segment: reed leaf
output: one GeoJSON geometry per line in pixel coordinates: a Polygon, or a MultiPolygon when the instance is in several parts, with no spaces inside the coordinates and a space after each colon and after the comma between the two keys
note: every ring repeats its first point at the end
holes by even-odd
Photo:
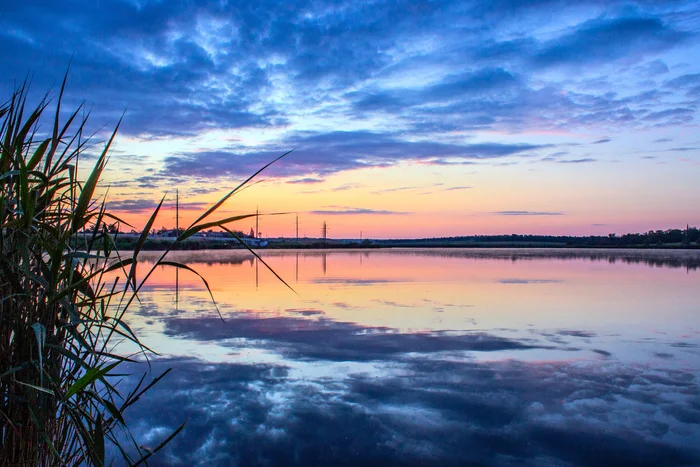
{"type": "MultiPolygon", "coordinates": [[[[232,233],[229,224],[255,216],[249,213],[213,221],[206,220],[235,194],[254,184],[253,178],[290,152],[279,156],[229,192],[197,218],[155,262],[141,280],[137,281],[138,258],[166,197],[162,199],[149,218],[132,254],[123,256],[115,247],[114,237],[108,233],[112,224],[129,225],[108,211],[99,187],[120,123],[120,119],[84,182],[79,181],[78,161],[89,140],[82,137],[88,117],[80,118],[81,105],[62,121],[62,101],[68,80],[65,74],[52,115],[48,116],[50,101],[46,96],[32,109],[27,105],[28,85],[22,83],[0,107],[0,323],[0,465],[104,465],[115,461],[107,459],[109,452],[122,456],[121,463],[138,465],[150,459],[185,428],[183,423],[153,449],[144,448],[133,438],[124,413],[170,372],[170,368],[145,385],[144,378],[129,385],[116,381],[122,374],[120,364],[137,362],[137,355],[149,360],[156,352],[140,341],[125,317],[154,270],[161,265],[190,271],[198,276],[210,295],[214,307],[222,318],[207,280],[190,266],[165,259],[169,252],[182,241],[203,230],[216,227],[232,233]],[[137,351],[128,355],[119,355],[120,341],[136,347],[137,351]],[[47,131],[38,131],[45,122],[51,122],[47,131]]],[[[254,251],[255,256],[291,289],[254,251]]]]}

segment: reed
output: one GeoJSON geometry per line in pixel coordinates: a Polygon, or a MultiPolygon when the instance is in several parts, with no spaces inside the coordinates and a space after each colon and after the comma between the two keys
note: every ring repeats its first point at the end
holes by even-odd
{"type": "MultiPolygon", "coordinates": [[[[62,122],[61,102],[66,82],[65,77],[53,111],[49,112],[50,101],[46,98],[38,105],[29,109],[27,84],[20,85],[0,108],[0,226],[2,230],[0,249],[0,465],[106,465],[106,446],[112,444],[127,464],[137,465],[145,461],[183,430],[183,424],[154,448],[144,449],[130,433],[123,414],[170,370],[146,384],[145,375],[136,386],[124,389],[119,371],[124,363],[138,360],[135,355],[122,355],[119,350],[126,341],[145,357],[153,353],[134,333],[124,318],[156,266],[163,265],[191,270],[188,266],[166,260],[171,245],[140,281],[135,277],[138,255],[164,201],[164,197],[150,217],[132,253],[126,256],[119,253],[109,232],[120,219],[107,211],[104,200],[95,201],[97,187],[108,159],[109,150],[119,126],[111,134],[86,181],[78,180],[78,162],[89,140],[83,136],[87,120],[79,107],[62,122]]],[[[227,224],[257,215],[241,215],[213,221],[207,220],[223,203],[249,183],[264,167],[231,191],[183,231],[173,246],[202,230],[219,227],[229,231],[227,224]]]]}

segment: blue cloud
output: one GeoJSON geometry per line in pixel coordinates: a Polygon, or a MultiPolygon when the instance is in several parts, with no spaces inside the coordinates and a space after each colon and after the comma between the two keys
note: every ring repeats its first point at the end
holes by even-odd
{"type": "Polygon", "coordinates": [[[326,209],[309,211],[310,214],[321,215],[400,215],[411,214],[407,212],[384,210],[379,210],[363,208],[339,207],[334,209],[326,209]]]}
{"type": "Polygon", "coordinates": [[[664,85],[671,88],[687,88],[694,87],[700,85],[700,73],[694,73],[690,74],[685,74],[669,80],[664,85]]]}
{"type": "Polygon", "coordinates": [[[563,160],[559,160],[555,161],[558,163],[567,164],[576,164],[583,163],[596,162],[597,160],[593,158],[579,158],[581,159],[563,160]]]}
{"type": "Polygon", "coordinates": [[[322,183],[324,180],[320,178],[310,177],[304,177],[306,178],[288,180],[286,183],[291,184],[311,184],[322,183]]]}
{"type": "Polygon", "coordinates": [[[574,30],[543,45],[543,49],[534,57],[534,64],[538,66],[551,66],[565,64],[583,65],[588,64],[605,63],[623,58],[638,60],[641,56],[665,50],[677,45],[689,36],[671,27],[656,17],[631,17],[609,18],[604,17],[588,21],[578,26],[574,30]]]}
{"type": "Polygon", "coordinates": [[[665,121],[666,124],[674,124],[687,123],[692,121],[695,113],[695,109],[689,108],[673,108],[656,112],[652,112],[644,116],[642,119],[649,121],[665,121]]]}
{"type": "MultiPolygon", "coordinates": [[[[72,105],[86,98],[96,125],[115,122],[126,108],[123,132],[143,138],[196,135],[211,129],[286,129],[293,133],[328,134],[328,126],[310,122],[329,122],[339,130],[358,129],[373,133],[402,132],[438,144],[437,159],[446,145],[454,144],[445,135],[473,130],[496,130],[510,134],[528,128],[564,129],[605,125],[605,132],[620,128],[692,124],[696,113],[673,114],[673,108],[696,109],[700,96],[697,68],[686,69],[680,77],[663,54],[686,43],[699,31],[679,18],[697,9],[692,2],[590,1],[573,4],[559,0],[419,3],[401,0],[379,4],[295,1],[284,7],[269,1],[244,4],[213,1],[125,2],[110,0],[97,5],[82,0],[66,4],[44,1],[15,3],[0,16],[0,49],[3,53],[3,86],[30,72],[36,89],[56,85],[72,56],[67,102],[72,105]],[[647,84],[629,86],[625,95],[612,85],[608,70],[599,70],[597,65],[623,65],[626,81],[643,75],[647,84]],[[686,102],[676,104],[676,92],[685,92],[686,102]],[[566,29],[553,27],[565,19],[566,29]],[[660,87],[653,80],[665,78],[660,87]]],[[[232,158],[250,150],[215,151],[214,158],[232,158]]]]}
{"type": "Polygon", "coordinates": [[[668,73],[669,69],[666,63],[662,59],[658,59],[650,62],[638,68],[640,72],[650,77],[654,77],[668,73]]]}
{"type": "Polygon", "coordinates": [[[168,174],[185,176],[216,177],[250,174],[291,147],[299,148],[271,169],[274,174],[288,176],[323,174],[368,167],[386,167],[402,162],[420,162],[440,164],[444,161],[469,162],[514,156],[549,146],[523,143],[517,144],[485,143],[462,144],[425,141],[408,141],[398,134],[357,131],[338,132],[292,135],[286,139],[262,151],[245,148],[233,151],[187,153],[166,158],[164,171],[168,174]]]}

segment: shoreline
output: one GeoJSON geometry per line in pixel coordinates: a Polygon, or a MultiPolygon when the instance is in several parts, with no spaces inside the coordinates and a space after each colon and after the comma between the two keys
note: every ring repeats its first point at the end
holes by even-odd
{"type": "MultiPolygon", "coordinates": [[[[255,250],[275,250],[286,249],[309,250],[353,249],[436,248],[476,249],[480,248],[503,249],[511,248],[534,249],[548,249],[553,250],[571,248],[598,250],[636,249],[643,250],[700,250],[700,241],[682,241],[659,243],[630,243],[619,237],[574,237],[524,236],[510,239],[507,235],[488,237],[458,237],[415,239],[333,239],[311,238],[264,238],[265,246],[248,245],[255,250]]],[[[220,237],[191,237],[179,243],[173,250],[247,250],[237,239],[220,237]]],[[[171,247],[176,237],[149,236],[142,247],[143,251],[162,251],[171,247]]],[[[117,248],[121,250],[133,249],[138,240],[138,236],[130,234],[118,234],[113,237],[117,248]]],[[[247,242],[251,239],[243,238],[247,242]]]]}

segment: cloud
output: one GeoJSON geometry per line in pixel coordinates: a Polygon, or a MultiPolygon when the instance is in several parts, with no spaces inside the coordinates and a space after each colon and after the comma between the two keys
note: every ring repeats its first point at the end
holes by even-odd
{"type": "Polygon", "coordinates": [[[126,199],[124,200],[107,201],[107,205],[110,210],[117,211],[135,212],[154,211],[158,203],[152,200],[138,199],[126,199]]]}
{"type": "Polygon", "coordinates": [[[420,188],[421,187],[413,186],[404,186],[402,187],[396,187],[379,190],[374,191],[371,193],[375,194],[379,194],[395,192],[400,191],[412,190],[420,188]]]}
{"type": "Polygon", "coordinates": [[[527,211],[499,211],[492,213],[495,214],[505,216],[559,216],[564,214],[561,212],[549,212],[527,211]]]}
{"type": "Polygon", "coordinates": [[[280,161],[271,168],[271,173],[281,176],[297,176],[315,174],[328,174],[353,169],[390,166],[403,162],[439,163],[443,160],[454,161],[458,163],[494,159],[517,155],[548,146],[523,143],[508,144],[502,143],[443,143],[432,141],[409,141],[396,134],[364,131],[334,131],[336,132],[292,135],[283,141],[265,150],[216,151],[207,151],[171,156],[165,159],[165,173],[178,176],[219,177],[250,174],[285,152],[284,148],[297,147],[296,151],[280,161]]]}
{"type": "Polygon", "coordinates": [[[539,66],[574,65],[578,66],[605,63],[620,59],[636,60],[645,55],[665,50],[677,45],[689,36],[685,33],[681,32],[666,24],[659,18],[651,16],[631,16],[627,17],[611,18],[602,17],[584,22],[571,31],[544,44],[541,51],[534,56],[534,65],[539,66]]]}
{"type": "Polygon", "coordinates": [[[309,177],[305,177],[307,178],[295,179],[286,181],[286,183],[291,184],[311,184],[322,183],[324,180],[320,178],[309,177]]]}
{"type": "Polygon", "coordinates": [[[517,83],[517,78],[511,73],[501,68],[486,68],[475,73],[471,73],[464,75],[453,75],[446,78],[440,83],[436,84],[424,89],[420,94],[421,101],[435,101],[444,102],[448,100],[462,97],[465,94],[475,94],[495,90],[500,91],[517,83]]]}
{"type": "Polygon", "coordinates": [[[210,186],[208,187],[202,186],[198,186],[200,187],[187,188],[186,193],[190,196],[195,196],[207,194],[212,193],[218,191],[218,188],[210,186]]]}
{"type": "Polygon", "coordinates": [[[322,310],[316,309],[284,309],[285,313],[289,313],[289,314],[309,317],[310,316],[314,316],[323,315],[326,313],[322,310]]]}
{"type": "MultiPolygon", "coordinates": [[[[683,44],[695,31],[680,19],[690,14],[687,5],[676,2],[667,3],[610,1],[604,9],[597,0],[574,5],[559,1],[532,2],[526,5],[507,0],[485,5],[450,0],[437,5],[399,1],[381,5],[347,2],[298,2],[293,9],[276,9],[266,2],[250,6],[212,1],[197,2],[138,3],[109,1],[99,8],[82,1],[64,5],[42,2],[20,3],[0,17],[0,43],[8,83],[32,70],[34,86],[42,90],[60,81],[60,74],[73,56],[66,99],[72,104],[87,98],[96,126],[115,121],[127,109],[121,132],[147,139],[198,135],[216,129],[264,130],[275,151],[287,149],[294,138],[278,137],[281,131],[323,133],[329,128],[360,128],[378,133],[401,132],[404,142],[413,142],[419,134],[429,141],[449,144],[445,134],[478,130],[520,131],[525,128],[566,128],[602,124],[625,127],[649,124],[642,117],[672,108],[674,89],[681,89],[693,100],[699,86],[696,70],[664,81],[664,87],[631,85],[639,75],[650,81],[669,74],[664,53],[683,44]],[[621,69],[632,95],[615,97],[619,87],[612,85],[609,70],[597,70],[597,65],[642,64],[621,69]],[[566,70],[586,68],[585,77],[567,75],[566,84],[546,70],[553,67],[566,70]],[[599,83],[598,93],[584,87],[591,82],[599,83]],[[70,16],[70,24],[58,20],[70,16]]],[[[200,148],[215,158],[232,158],[257,152],[254,148],[200,148]]],[[[228,175],[246,173],[253,163],[238,171],[225,167],[228,175]]],[[[189,152],[175,157],[198,159],[189,152]]],[[[296,170],[292,173],[310,175],[311,171],[296,170]]]]}
{"type": "Polygon", "coordinates": [[[588,331],[574,330],[560,330],[556,333],[563,336],[569,336],[587,338],[592,338],[596,336],[596,334],[592,332],[588,331]]]}
{"type": "Polygon", "coordinates": [[[494,336],[480,332],[465,333],[456,335],[430,332],[405,334],[383,327],[368,327],[322,318],[313,320],[287,316],[283,317],[255,318],[239,317],[223,323],[217,318],[200,318],[194,319],[173,317],[166,320],[164,333],[169,336],[204,341],[220,341],[224,339],[262,339],[291,359],[342,361],[367,361],[391,359],[399,355],[411,352],[418,348],[425,353],[468,350],[485,352],[505,350],[536,348],[540,345],[494,336]]]}
{"type": "Polygon", "coordinates": [[[154,176],[142,176],[134,179],[135,184],[138,188],[145,189],[150,189],[159,188],[164,180],[164,177],[154,176]]]}
{"type": "Polygon", "coordinates": [[[502,279],[497,282],[504,284],[545,284],[560,283],[564,281],[553,279],[526,279],[510,278],[508,279],[502,279]]]}
{"type": "Polygon", "coordinates": [[[666,81],[665,86],[671,88],[691,88],[700,85],[700,73],[692,73],[679,76],[670,80],[666,81]]]}
{"type": "Polygon", "coordinates": [[[597,140],[590,144],[601,144],[606,143],[612,141],[611,138],[606,138],[608,137],[597,140]]]}
{"type": "MultiPolygon", "coordinates": [[[[108,200],[107,203],[108,208],[113,211],[132,212],[146,212],[153,211],[158,207],[158,202],[150,199],[125,199],[123,200],[108,200]]],[[[206,203],[194,202],[179,202],[179,209],[186,211],[191,210],[202,211],[210,206],[206,203]]],[[[175,202],[170,202],[168,203],[163,203],[161,210],[175,209],[175,202]]]]}
{"type": "Polygon", "coordinates": [[[408,212],[370,209],[366,208],[350,208],[346,208],[317,210],[309,211],[309,214],[320,215],[402,215],[411,214],[408,212]]]}
{"type": "Polygon", "coordinates": [[[370,286],[378,284],[384,284],[402,282],[406,282],[405,280],[399,279],[384,278],[380,279],[358,279],[342,277],[328,278],[330,277],[324,277],[322,278],[313,279],[312,282],[318,284],[327,284],[342,285],[350,287],[361,286],[370,286]]]}
{"type": "Polygon", "coordinates": [[[597,160],[598,159],[590,158],[580,158],[582,159],[564,160],[559,160],[555,161],[558,163],[565,164],[576,164],[583,163],[596,162],[597,160]]]}
{"type": "MultiPolygon", "coordinates": [[[[173,368],[143,399],[151,410],[126,411],[127,419],[139,443],[153,446],[187,419],[187,424],[179,437],[154,456],[153,462],[177,466],[201,464],[228,465],[233,457],[242,463],[260,463],[272,465],[341,465],[349,459],[360,465],[536,465],[547,464],[604,465],[611,461],[620,465],[693,465],[700,462],[696,443],[698,410],[692,396],[699,388],[691,372],[620,364],[565,362],[528,363],[510,359],[503,361],[472,361],[465,359],[435,359],[420,353],[407,360],[398,360],[375,374],[352,371],[347,365],[325,377],[304,374],[301,378],[283,364],[212,363],[188,358],[155,359],[152,363],[154,374],[173,368]]],[[[132,364],[125,384],[134,384],[141,377],[132,364]]]]}
{"type": "Polygon", "coordinates": [[[678,124],[690,122],[694,119],[695,110],[690,108],[673,108],[647,114],[642,119],[646,121],[651,121],[666,120],[666,124],[678,124]],[[666,119],[670,119],[670,121],[666,119]]]}
{"type": "Polygon", "coordinates": [[[360,112],[369,111],[399,112],[409,107],[422,106],[429,104],[457,101],[470,97],[497,94],[517,85],[519,80],[511,73],[501,68],[484,68],[479,70],[444,77],[440,82],[421,88],[405,88],[374,92],[370,91],[352,92],[347,95],[353,102],[354,108],[360,112]]]}
{"type": "Polygon", "coordinates": [[[691,151],[695,151],[699,149],[698,147],[675,147],[677,148],[672,148],[665,150],[668,151],[684,152],[691,151]]]}
{"type": "Polygon", "coordinates": [[[638,67],[639,71],[647,76],[654,77],[668,73],[669,69],[667,65],[662,59],[657,59],[638,67]]]}
{"type": "Polygon", "coordinates": [[[359,184],[354,183],[352,184],[344,184],[333,188],[330,190],[334,192],[350,190],[363,187],[365,185],[359,184]]]}

